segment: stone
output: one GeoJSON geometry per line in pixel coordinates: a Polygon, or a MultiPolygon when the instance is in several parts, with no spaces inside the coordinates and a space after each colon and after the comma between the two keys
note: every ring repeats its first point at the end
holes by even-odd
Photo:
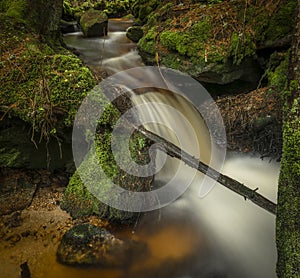
{"type": "Polygon", "coordinates": [[[106,14],[104,12],[92,9],[90,9],[83,14],[80,20],[80,25],[84,36],[89,37],[99,37],[107,35],[108,29],[108,18],[106,14]]]}
{"type": "Polygon", "coordinates": [[[60,263],[77,266],[86,266],[90,265],[106,267],[125,267],[137,252],[141,253],[141,252],[145,253],[145,245],[134,241],[124,241],[117,238],[106,229],[86,223],[76,225],[65,233],[58,247],[57,254],[57,258],[60,263]]]}
{"type": "Polygon", "coordinates": [[[68,33],[72,33],[77,32],[79,31],[79,27],[77,21],[72,21],[70,22],[62,20],[61,19],[60,26],[61,31],[63,34],[68,33]]]}
{"type": "Polygon", "coordinates": [[[19,174],[15,174],[15,170],[9,169],[2,169],[0,175],[0,216],[3,215],[9,214],[16,211],[24,209],[30,205],[37,188],[36,184],[32,183],[32,178],[24,173],[20,175],[19,174]]]}
{"type": "Polygon", "coordinates": [[[143,31],[141,27],[139,26],[131,26],[133,27],[129,27],[126,31],[126,36],[131,40],[136,43],[141,39],[143,35],[143,31]]]}

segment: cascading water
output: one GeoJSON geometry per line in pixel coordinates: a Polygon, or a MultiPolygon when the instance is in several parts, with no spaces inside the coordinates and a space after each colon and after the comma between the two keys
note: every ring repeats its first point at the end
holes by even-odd
{"type": "MultiPolygon", "coordinates": [[[[199,198],[199,185],[203,182],[204,176],[175,159],[169,157],[166,163],[154,179],[158,186],[172,180],[173,185],[180,185],[188,180],[191,184],[188,190],[176,201],[158,211],[149,212],[139,220],[134,229],[134,234],[126,236],[146,243],[150,252],[138,259],[125,269],[116,274],[112,272],[107,277],[198,277],[268,278],[275,277],[276,252],[275,247],[275,217],[225,188],[217,184],[203,198],[199,198]]],[[[134,104],[141,107],[139,114],[146,123],[145,127],[174,143],[179,145],[189,153],[198,157],[208,164],[211,160],[213,145],[207,126],[195,108],[181,96],[149,90],[145,93],[133,92],[132,99],[134,104]],[[170,107],[180,114],[170,112],[170,107]],[[189,126],[181,119],[187,119],[189,126]]],[[[134,44],[127,39],[124,32],[117,28],[118,21],[110,21],[111,31],[107,37],[102,39],[83,39],[80,34],[65,37],[67,45],[77,48],[82,54],[83,59],[89,64],[96,65],[102,64],[111,74],[132,67],[141,65],[141,59],[133,48],[134,44]]],[[[254,156],[230,153],[227,158],[222,172],[254,188],[259,187],[260,192],[267,197],[275,201],[279,166],[276,162],[269,163],[254,156]]],[[[149,79],[149,76],[139,77],[133,77],[149,79]]],[[[161,158],[159,153],[157,160],[161,158]]],[[[148,80],[150,86],[152,82],[148,80]]]]}

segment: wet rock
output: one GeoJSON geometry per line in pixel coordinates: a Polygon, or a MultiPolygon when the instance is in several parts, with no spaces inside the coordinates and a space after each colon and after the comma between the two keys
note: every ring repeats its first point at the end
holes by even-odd
{"type": "Polygon", "coordinates": [[[77,21],[73,21],[69,22],[67,21],[61,20],[60,24],[60,28],[62,33],[70,33],[77,32],[79,31],[79,27],[77,21]]]}
{"type": "Polygon", "coordinates": [[[134,42],[138,42],[142,37],[143,35],[143,31],[141,27],[139,26],[131,26],[133,27],[129,27],[126,31],[126,36],[131,40],[134,42]]]}
{"type": "Polygon", "coordinates": [[[108,27],[108,18],[106,14],[104,12],[96,10],[90,9],[83,14],[80,20],[80,25],[83,32],[84,36],[89,37],[99,37],[107,35],[108,27]]]}
{"type": "Polygon", "coordinates": [[[36,191],[37,185],[31,182],[31,177],[24,173],[20,175],[14,175],[15,171],[7,169],[1,171],[0,176],[0,181],[1,185],[0,190],[0,215],[9,214],[16,211],[24,209],[30,205],[32,201],[34,195],[36,191]]]}
{"type": "Polygon", "coordinates": [[[120,240],[103,228],[88,224],[80,224],[75,226],[65,233],[59,245],[57,252],[57,258],[60,263],[71,265],[94,265],[106,267],[124,267],[137,252],[141,253],[141,252],[145,253],[146,247],[143,245],[133,241],[129,242],[120,240]]]}

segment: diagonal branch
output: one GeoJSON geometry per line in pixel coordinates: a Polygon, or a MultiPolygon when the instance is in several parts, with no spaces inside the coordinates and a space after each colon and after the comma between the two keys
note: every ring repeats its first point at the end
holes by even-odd
{"type": "Polygon", "coordinates": [[[249,188],[243,184],[227,176],[220,173],[194,157],[181,149],[172,143],[161,137],[153,133],[142,127],[136,127],[137,130],[146,137],[156,143],[158,143],[158,147],[163,151],[167,153],[168,155],[181,160],[191,167],[203,173],[211,178],[215,180],[224,186],[238,194],[251,201],[262,208],[275,215],[276,213],[276,204],[274,203],[257,192],[258,188],[254,190],[249,188]]]}

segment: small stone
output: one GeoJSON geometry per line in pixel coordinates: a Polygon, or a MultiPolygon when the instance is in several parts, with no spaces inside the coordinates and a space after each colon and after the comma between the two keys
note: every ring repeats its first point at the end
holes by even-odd
{"type": "Polygon", "coordinates": [[[146,249],[145,245],[134,241],[124,241],[117,238],[105,229],[86,223],[75,226],[65,233],[58,247],[57,254],[58,261],[64,264],[73,265],[94,265],[106,267],[123,267],[128,264],[129,260],[133,259],[135,253],[141,254],[142,249],[144,254],[147,249],[146,249]]]}

